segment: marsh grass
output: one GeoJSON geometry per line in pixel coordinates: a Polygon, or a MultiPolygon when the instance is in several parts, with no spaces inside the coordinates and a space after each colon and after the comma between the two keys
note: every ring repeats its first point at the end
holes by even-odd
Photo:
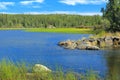
{"type": "Polygon", "coordinates": [[[91,71],[87,72],[89,73],[84,74],[76,73],[72,71],[63,72],[60,68],[58,71],[52,72],[40,72],[36,73],[34,72],[28,73],[28,67],[26,67],[26,66],[23,62],[22,64],[20,63],[14,64],[12,61],[8,60],[2,60],[0,63],[0,80],[99,80],[98,74],[95,73],[91,71]]]}

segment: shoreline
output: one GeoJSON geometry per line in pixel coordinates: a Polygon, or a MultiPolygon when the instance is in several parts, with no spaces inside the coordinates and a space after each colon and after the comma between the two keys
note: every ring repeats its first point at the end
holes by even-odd
{"type": "Polygon", "coordinates": [[[61,33],[74,34],[94,34],[93,30],[89,28],[88,29],[84,28],[79,28],[81,29],[75,28],[0,28],[0,32],[2,30],[23,30],[27,32],[44,32],[57,33],[61,33]]]}

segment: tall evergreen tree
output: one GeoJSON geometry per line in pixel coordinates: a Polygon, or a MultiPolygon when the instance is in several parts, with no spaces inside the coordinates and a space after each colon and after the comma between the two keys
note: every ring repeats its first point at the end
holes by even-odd
{"type": "Polygon", "coordinates": [[[103,11],[103,16],[107,18],[110,22],[110,26],[109,30],[114,32],[119,31],[120,31],[120,0],[108,0],[108,2],[106,6],[106,9],[101,11],[103,11]]]}

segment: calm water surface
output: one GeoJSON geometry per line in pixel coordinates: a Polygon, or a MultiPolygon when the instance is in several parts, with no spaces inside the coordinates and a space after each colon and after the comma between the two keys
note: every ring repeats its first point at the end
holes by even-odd
{"type": "Polygon", "coordinates": [[[58,46],[57,45],[58,42],[61,41],[69,39],[76,40],[80,39],[83,37],[87,37],[90,35],[84,34],[70,34],[54,33],[50,33],[26,32],[19,30],[11,30],[7,31],[0,31],[0,59],[7,58],[11,59],[11,60],[19,62],[20,61],[24,61],[26,62],[35,65],[33,64],[39,63],[47,66],[53,70],[55,70],[56,66],[60,66],[65,70],[71,69],[78,72],[84,72],[87,70],[93,70],[99,73],[104,73],[107,71],[109,71],[109,73],[113,71],[118,71],[120,66],[120,50],[113,50],[109,51],[105,50],[92,51],[86,50],[70,50],[64,49],[58,46]]]}

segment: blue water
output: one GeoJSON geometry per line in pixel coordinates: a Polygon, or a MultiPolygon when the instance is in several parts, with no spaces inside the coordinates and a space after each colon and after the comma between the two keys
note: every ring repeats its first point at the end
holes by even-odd
{"type": "Polygon", "coordinates": [[[61,66],[64,70],[68,70],[69,69],[79,72],[83,72],[87,70],[93,70],[99,73],[103,73],[107,70],[106,61],[105,57],[102,55],[106,52],[102,50],[95,51],[83,50],[73,50],[63,49],[63,48],[58,46],[57,44],[59,41],[68,40],[66,39],[76,40],[80,39],[83,37],[87,37],[90,35],[86,34],[71,34],[53,33],[47,33],[31,32],[27,32],[20,30],[9,30],[7,31],[0,31],[0,59],[7,58],[11,59],[11,60],[19,62],[19,61],[23,61],[30,64],[34,64],[39,63],[45,65],[54,71],[57,66],[61,66]]]}

